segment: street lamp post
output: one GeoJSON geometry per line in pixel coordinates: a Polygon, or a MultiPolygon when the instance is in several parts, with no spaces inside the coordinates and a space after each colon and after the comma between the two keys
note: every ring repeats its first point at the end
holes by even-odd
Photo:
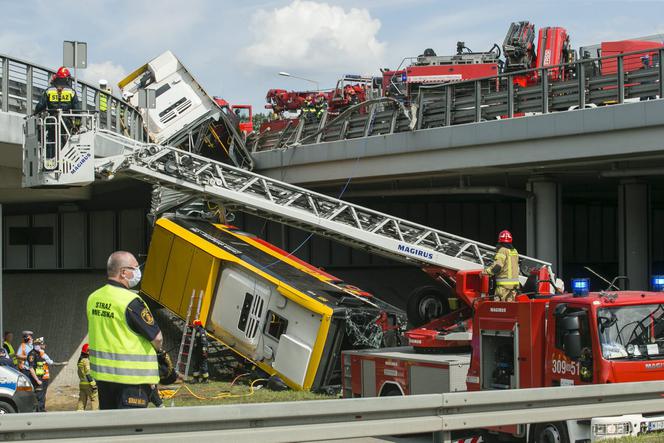
{"type": "Polygon", "coordinates": [[[290,73],[281,71],[283,72],[278,72],[278,75],[286,77],[289,77],[298,79],[313,83],[316,87],[316,91],[320,91],[319,83],[317,81],[298,76],[290,74],[290,73]]]}

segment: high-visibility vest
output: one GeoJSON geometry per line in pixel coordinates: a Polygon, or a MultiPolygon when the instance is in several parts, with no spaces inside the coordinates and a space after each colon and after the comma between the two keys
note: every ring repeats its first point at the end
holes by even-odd
{"type": "Polygon", "coordinates": [[[50,376],[48,363],[44,360],[44,351],[40,349],[38,352],[38,357],[35,362],[35,368],[33,368],[37,377],[41,380],[49,380],[50,376]]]}
{"type": "Polygon", "coordinates": [[[107,95],[101,92],[99,94],[99,108],[101,112],[106,112],[108,108],[107,101],[107,95]]]}
{"type": "Polygon", "coordinates": [[[48,99],[48,109],[64,109],[66,110],[71,109],[75,93],[73,89],[69,88],[63,88],[59,91],[56,87],[51,87],[46,90],[46,94],[48,99]]]}
{"type": "MultiPolygon", "coordinates": [[[[87,303],[88,335],[90,366],[92,377],[96,380],[127,384],[155,384],[159,382],[158,364],[155,350],[147,339],[135,333],[127,324],[125,314],[128,305],[138,296],[131,291],[111,285],[106,285],[89,295],[87,303]]],[[[142,317],[147,321],[155,321],[146,306],[142,317]]]]}
{"type": "Polygon", "coordinates": [[[5,345],[8,351],[8,357],[12,360],[14,365],[16,366],[18,362],[17,357],[16,359],[15,351],[12,345],[8,341],[4,341],[4,347],[5,345]]]}

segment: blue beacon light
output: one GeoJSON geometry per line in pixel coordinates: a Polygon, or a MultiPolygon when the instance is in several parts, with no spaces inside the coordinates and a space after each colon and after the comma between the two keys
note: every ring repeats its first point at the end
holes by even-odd
{"type": "Polygon", "coordinates": [[[589,292],[590,286],[590,278],[577,278],[571,280],[571,284],[574,297],[580,297],[587,296],[589,292]]]}
{"type": "Polygon", "coordinates": [[[652,291],[659,292],[660,292],[664,291],[664,275],[655,275],[651,276],[651,283],[652,291]]]}

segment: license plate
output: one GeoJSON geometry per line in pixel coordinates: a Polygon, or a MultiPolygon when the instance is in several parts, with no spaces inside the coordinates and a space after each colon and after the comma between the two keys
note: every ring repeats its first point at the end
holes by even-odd
{"type": "Polygon", "coordinates": [[[664,430],[664,420],[660,421],[656,421],[650,422],[648,424],[648,432],[651,432],[660,431],[664,430]]]}

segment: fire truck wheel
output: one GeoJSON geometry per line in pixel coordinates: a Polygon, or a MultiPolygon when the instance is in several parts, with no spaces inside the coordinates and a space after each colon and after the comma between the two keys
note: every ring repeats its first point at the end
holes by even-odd
{"type": "Polygon", "coordinates": [[[544,423],[536,425],[533,434],[532,443],[569,443],[569,439],[567,431],[566,424],[561,422],[554,422],[550,423],[544,423]]]}
{"type": "Polygon", "coordinates": [[[426,286],[415,289],[409,296],[407,303],[407,312],[409,323],[414,327],[418,327],[429,322],[434,319],[450,312],[450,310],[447,293],[441,288],[434,286],[426,286]]]}

